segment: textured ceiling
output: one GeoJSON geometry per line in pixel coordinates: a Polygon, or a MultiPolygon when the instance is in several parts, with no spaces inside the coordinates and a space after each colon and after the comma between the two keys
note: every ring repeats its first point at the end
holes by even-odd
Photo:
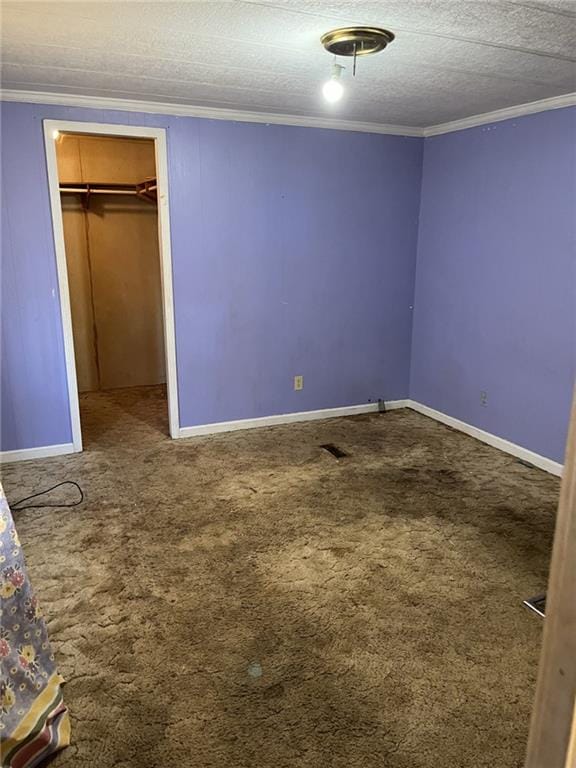
{"type": "Polygon", "coordinates": [[[572,0],[378,0],[231,0],[225,2],[2,2],[2,88],[145,100],[409,126],[428,126],[566,93],[576,90],[576,2],[572,0]],[[353,80],[349,66],[344,73],[346,94],[340,103],[331,106],[322,100],[321,85],[329,74],[331,59],[318,42],[321,34],[332,28],[352,24],[383,26],[395,32],[397,38],[382,54],[359,60],[357,77],[353,80]]]}

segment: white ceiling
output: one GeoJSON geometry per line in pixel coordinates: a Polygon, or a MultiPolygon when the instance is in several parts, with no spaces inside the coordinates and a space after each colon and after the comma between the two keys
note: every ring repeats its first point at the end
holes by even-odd
{"type": "Polygon", "coordinates": [[[2,88],[162,102],[418,127],[428,126],[571,92],[576,89],[576,0],[259,0],[229,0],[225,2],[2,2],[2,88]],[[321,85],[330,72],[331,58],[322,48],[318,38],[329,29],[352,24],[380,25],[396,33],[396,39],[383,53],[359,60],[357,77],[353,80],[349,60],[344,60],[346,96],[333,106],[322,101],[321,85]]]}

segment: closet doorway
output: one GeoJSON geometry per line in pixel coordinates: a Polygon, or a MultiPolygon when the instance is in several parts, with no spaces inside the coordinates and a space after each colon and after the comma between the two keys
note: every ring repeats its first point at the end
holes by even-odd
{"type": "Polygon", "coordinates": [[[165,425],[160,417],[156,427],[178,437],[175,349],[167,185],[165,132],[159,129],[44,121],[47,161],[58,272],[74,450],[83,450],[79,398],[83,409],[106,409],[109,403],[129,402],[137,414],[146,419],[150,397],[165,403],[165,425]]]}

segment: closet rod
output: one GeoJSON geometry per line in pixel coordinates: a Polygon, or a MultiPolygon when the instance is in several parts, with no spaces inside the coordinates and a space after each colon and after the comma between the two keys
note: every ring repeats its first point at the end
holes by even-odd
{"type": "Polygon", "coordinates": [[[131,195],[138,195],[138,191],[134,190],[108,189],[79,188],[60,187],[60,193],[90,193],[90,195],[97,194],[108,194],[131,195]]]}

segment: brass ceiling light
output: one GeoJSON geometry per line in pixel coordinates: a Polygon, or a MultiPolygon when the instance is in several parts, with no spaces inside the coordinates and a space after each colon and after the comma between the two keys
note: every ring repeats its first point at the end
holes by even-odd
{"type": "MultiPolygon", "coordinates": [[[[385,49],[387,45],[395,39],[395,34],[385,29],[374,27],[347,27],[329,31],[321,37],[321,42],[324,48],[335,56],[353,57],[353,75],[356,75],[356,61],[358,56],[364,56],[377,53],[385,49]]],[[[326,82],[323,89],[325,97],[328,101],[337,101],[344,91],[339,80],[341,71],[344,67],[335,63],[333,67],[331,79],[326,82]]]]}

